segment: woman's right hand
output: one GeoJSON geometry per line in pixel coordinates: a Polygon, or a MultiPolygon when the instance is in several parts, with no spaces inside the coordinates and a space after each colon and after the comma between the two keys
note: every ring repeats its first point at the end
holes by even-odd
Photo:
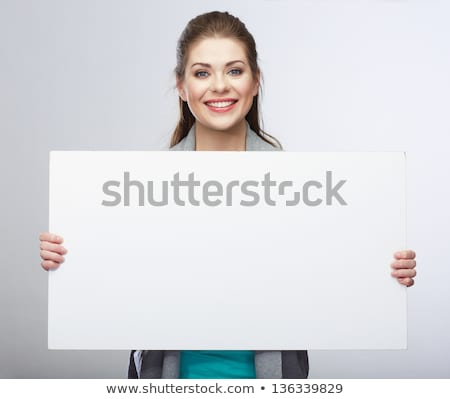
{"type": "Polygon", "coordinates": [[[40,256],[42,260],[41,265],[45,270],[52,270],[58,268],[65,260],[63,255],[67,254],[67,249],[62,246],[63,238],[54,234],[48,232],[44,232],[40,234],[40,256]]]}

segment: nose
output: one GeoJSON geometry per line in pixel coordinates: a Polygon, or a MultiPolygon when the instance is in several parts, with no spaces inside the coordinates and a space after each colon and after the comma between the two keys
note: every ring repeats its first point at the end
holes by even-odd
{"type": "Polygon", "coordinates": [[[210,90],[214,92],[221,93],[226,92],[229,88],[229,86],[228,81],[224,75],[220,74],[216,74],[211,81],[211,85],[210,90]]]}

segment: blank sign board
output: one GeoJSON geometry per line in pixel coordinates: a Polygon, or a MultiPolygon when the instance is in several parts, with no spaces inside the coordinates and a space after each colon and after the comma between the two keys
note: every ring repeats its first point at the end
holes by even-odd
{"type": "Polygon", "coordinates": [[[49,349],[242,349],[255,350],[340,349],[406,349],[406,289],[390,276],[393,252],[405,248],[405,154],[398,153],[198,152],[141,152],[57,151],[50,154],[50,231],[63,236],[68,253],[60,268],[49,273],[49,349]]]}

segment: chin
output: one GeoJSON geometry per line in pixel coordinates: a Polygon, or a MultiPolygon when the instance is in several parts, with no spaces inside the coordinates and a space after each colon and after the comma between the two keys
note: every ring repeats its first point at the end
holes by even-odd
{"type": "Polygon", "coordinates": [[[243,120],[235,122],[214,123],[201,124],[205,127],[205,128],[217,131],[222,131],[224,132],[232,130],[242,126],[245,126],[245,119],[243,119],[243,120]]]}

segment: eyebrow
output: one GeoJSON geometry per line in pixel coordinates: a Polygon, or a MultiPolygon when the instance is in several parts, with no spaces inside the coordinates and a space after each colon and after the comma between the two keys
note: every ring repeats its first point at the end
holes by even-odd
{"type": "MultiPolygon", "coordinates": [[[[192,68],[195,66],[200,66],[208,68],[212,67],[211,66],[211,64],[198,62],[191,65],[191,69],[192,68]]],[[[246,63],[241,60],[234,60],[229,62],[228,62],[224,65],[227,67],[233,64],[237,63],[241,63],[245,65],[245,64],[246,63]]]]}

